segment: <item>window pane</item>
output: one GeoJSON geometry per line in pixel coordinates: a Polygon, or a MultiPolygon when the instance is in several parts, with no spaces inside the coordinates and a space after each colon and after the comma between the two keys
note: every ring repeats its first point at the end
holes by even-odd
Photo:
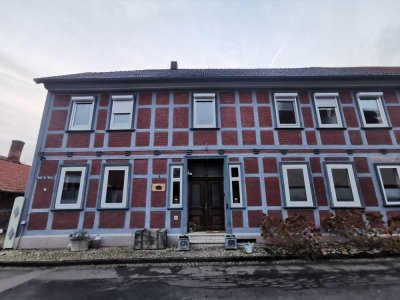
{"type": "Polygon", "coordinates": [[[237,167],[232,167],[231,170],[231,177],[239,177],[239,168],[237,167]]]}
{"type": "Polygon", "coordinates": [[[290,199],[292,201],[307,201],[307,196],[305,186],[303,170],[301,169],[288,169],[287,171],[288,183],[289,187],[290,199]]]}
{"type": "Polygon", "coordinates": [[[180,204],[180,182],[173,182],[173,188],[172,186],[173,190],[172,192],[173,196],[172,203],[175,204],[180,204]]]}
{"type": "Polygon", "coordinates": [[[130,120],[130,114],[114,114],[114,125],[116,126],[120,126],[125,125],[129,126],[130,120]]]}
{"type": "Polygon", "coordinates": [[[92,110],[92,103],[77,103],[76,106],[75,115],[73,125],[77,126],[84,125],[90,125],[90,122],[92,110]]]}
{"type": "Polygon", "coordinates": [[[107,187],[106,198],[106,203],[122,203],[123,199],[124,183],[125,171],[123,170],[109,170],[108,177],[107,187]]]}
{"type": "Polygon", "coordinates": [[[213,101],[196,101],[196,107],[195,112],[196,116],[195,121],[196,119],[196,125],[214,125],[214,111],[215,107],[213,101]]]}
{"type": "Polygon", "coordinates": [[[241,198],[240,191],[239,181],[232,181],[232,195],[233,203],[239,203],[241,202],[241,198]]]}
{"type": "Polygon", "coordinates": [[[60,201],[60,204],[76,204],[78,200],[78,196],[80,187],[80,182],[82,174],[82,172],[80,171],[66,171],[65,174],[63,185],[62,193],[60,201]]]}
{"type": "Polygon", "coordinates": [[[336,115],[336,111],[334,107],[326,107],[322,108],[319,108],[319,112],[321,121],[321,124],[338,124],[337,116],[336,115]]]}
{"type": "Polygon", "coordinates": [[[369,124],[381,124],[383,123],[381,115],[379,109],[378,104],[376,100],[362,100],[360,101],[366,123],[369,124]]]}
{"type": "Polygon", "coordinates": [[[332,176],[333,178],[337,201],[354,201],[353,193],[351,187],[350,179],[348,170],[346,169],[332,169],[332,176]]]}
{"type": "Polygon", "coordinates": [[[293,101],[277,101],[277,107],[279,116],[279,120],[280,124],[296,124],[295,108],[294,103],[293,101]]]}
{"type": "Polygon", "coordinates": [[[400,184],[399,175],[396,168],[381,168],[380,171],[387,199],[387,201],[399,201],[400,199],[400,184]]]}
{"type": "Polygon", "coordinates": [[[132,109],[132,105],[133,101],[131,100],[119,100],[117,101],[113,101],[113,111],[117,113],[130,113],[132,109]]]}
{"type": "Polygon", "coordinates": [[[180,178],[180,168],[173,168],[173,178],[180,178]]]}

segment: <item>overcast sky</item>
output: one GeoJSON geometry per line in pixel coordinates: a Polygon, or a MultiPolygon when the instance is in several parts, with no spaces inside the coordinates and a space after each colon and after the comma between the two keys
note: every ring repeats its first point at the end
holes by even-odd
{"type": "Polygon", "coordinates": [[[169,68],[170,60],[177,60],[180,68],[248,68],[328,66],[332,67],[373,65],[400,66],[400,0],[380,0],[333,0],[285,1],[281,0],[205,1],[161,1],[43,0],[0,0],[0,112],[0,155],[7,155],[12,138],[27,142],[21,160],[31,164],[46,93],[42,85],[35,85],[32,79],[36,77],[93,71],[103,71],[160,68],[169,68]]]}

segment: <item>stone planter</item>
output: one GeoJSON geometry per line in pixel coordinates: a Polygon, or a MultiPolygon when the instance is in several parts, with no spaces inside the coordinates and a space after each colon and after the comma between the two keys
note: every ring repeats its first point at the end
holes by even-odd
{"type": "Polygon", "coordinates": [[[70,243],[70,250],[73,251],[83,251],[88,250],[90,242],[90,239],[84,239],[82,240],[77,240],[75,241],[71,240],[70,243]]]}

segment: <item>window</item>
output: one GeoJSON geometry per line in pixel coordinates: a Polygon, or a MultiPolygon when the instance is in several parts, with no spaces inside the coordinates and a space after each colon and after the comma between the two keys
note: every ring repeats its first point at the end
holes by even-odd
{"type": "Polygon", "coordinates": [[[55,204],[55,209],[80,209],[81,207],[83,196],[84,186],[84,182],[86,174],[86,167],[63,167],[60,173],[60,177],[57,192],[55,204]]]}
{"type": "Polygon", "coordinates": [[[182,175],[183,170],[182,166],[174,165],[175,166],[171,166],[170,177],[170,208],[182,208],[182,175]]]}
{"type": "Polygon", "coordinates": [[[127,204],[128,178],[129,170],[129,166],[106,166],[104,173],[102,190],[101,203],[101,208],[126,208],[127,204]]]}
{"type": "Polygon", "coordinates": [[[302,164],[298,164],[288,165],[282,165],[282,170],[286,204],[287,207],[313,207],[313,202],[311,189],[310,182],[308,172],[307,165],[302,164]]]}
{"type": "Polygon", "coordinates": [[[383,93],[358,93],[357,96],[361,114],[362,119],[364,127],[387,127],[388,125],[387,119],[383,108],[382,99],[383,93]]]}
{"type": "Polygon", "coordinates": [[[327,169],[329,185],[332,199],[332,203],[333,207],[361,207],[361,204],[356,184],[353,168],[351,164],[327,164],[327,169]]]}
{"type": "Polygon", "coordinates": [[[319,127],[324,128],[332,128],[343,127],[341,118],[337,99],[338,95],[337,93],[314,93],[314,101],[316,109],[319,127]]]}
{"type": "Polygon", "coordinates": [[[277,123],[277,127],[289,128],[293,128],[300,127],[299,115],[297,105],[297,93],[277,93],[274,95],[275,105],[275,110],[277,123]]]}
{"type": "Polygon", "coordinates": [[[242,193],[241,176],[241,172],[240,165],[229,165],[230,184],[231,206],[232,208],[243,207],[242,193]]]}
{"type": "Polygon", "coordinates": [[[134,101],[133,96],[129,95],[124,95],[122,96],[112,96],[112,109],[110,123],[110,129],[118,130],[128,129],[132,129],[132,123],[133,107],[134,101]]]}
{"type": "Polygon", "coordinates": [[[377,168],[381,185],[384,198],[386,205],[400,205],[400,166],[390,165],[378,165],[377,168]]]}
{"type": "Polygon", "coordinates": [[[193,128],[216,128],[216,115],[215,94],[213,93],[194,93],[193,116],[193,128]]]}
{"type": "Polygon", "coordinates": [[[84,97],[73,97],[72,100],[73,103],[71,117],[70,121],[69,130],[90,130],[92,126],[92,122],[94,105],[94,96],[86,96],[84,97]]]}

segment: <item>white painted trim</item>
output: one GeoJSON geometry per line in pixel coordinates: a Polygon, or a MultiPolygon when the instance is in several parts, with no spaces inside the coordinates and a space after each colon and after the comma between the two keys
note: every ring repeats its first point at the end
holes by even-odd
{"type": "Polygon", "coordinates": [[[332,203],[333,207],[361,207],[361,203],[356,183],[352,164],[327,164],[327,169],[328,181],[331,193],[332,199],[332,203]],[[350,185],[352,192],[354,198],[353,201],[337,201],[336,191],[335,189],[332,172],[333,169],[344,169],[348,170],[350,185]]]}
{"type": "Polygon", "coordinates": [[[128,179],[129,171],[129,166],[106,166],[104,172],[102,190],[100,207],[103,208],[125,208],[127,204],[128,179]],[[123,195],[121,203],[106,203],[106,199],[108,182],[109,171],[113,171],[114,170],[124,171],[124,172],[123,195]]]}
{"type": "Polygon", "coordinates": [[[313,199],[312,195],[310,182],[307,165],[305,164],[283,164],[282,167],[283,179],[286,201],[286,206],[289,207],[313,207],[313,199]],[[288,174],[288,170],[292,170],[290,169],[295,170],[293,169],[298,169],[302,170],[306,193],[306,197],[307,197],[306,201],[292,201],[290,198],[290,191],[288,174]]]}
{"type": "Polygon", "coordinates": [[[275,118],[276,116],[277,127],[282,128],[296,128],[300,127],[300,118],[298,108],[297,94],[295,93],[284,93],[279,94],[274,94],[275,118]],[[295,119],[296,123],[294,124],[281,124],[280,121],[278,107],[277,102],[293,102],[294,104],[293,106],[295,115],[295,119]]]}
{"type": "Polygon", "coordinates": [[[216,98],[214,93],[205,93],[203,94],[194,94],[193,99],[193,127],[196,128],[215,128],[216,126],[216,98]],[[197,103],[200,102],[211,102],[213,108],[211,113],[213,118],[213,122],[208,124],[198,124],[196,110],[197,112],[197,103]]]}
{"type": "Polygon", "coordinates": [[[133,113],[134,101],[134,97],[131,95],[113,95],[112,98],[112,108],[110,120],[110,129],[132,129],[132,121],[133,113]],[[114,125],[115,113],[121,114],[121,113],[125,114],[129,114],[129,121],[126,125],[118,126],[114,125]],[[115,110],[114,103],[119,101],[123,101],[126,102],[131,101],[130,106],[130,110],[125,112],[120,111],[116,112],[115,110]]]}
{"type": "Polygon", "coordinates": [[[363,92],[359,92],[361,93],[357,93],[357,100],[360,113],[363,124],[363,126],[367,128],[371,128],[388,127],[388,122],[386,114],[383,106],[382,99],[383,93],[379,92],[373,92],[369,93],[363,92]],[[361,106],[361,102],[364,100],[375,100],[377,103],[378,108],[380,115],[381,113],[382,123],[380,124],[367,124],[365,118],[362,107],[361,106]]]}
{"type": "Polygon", "coordinates": [[[55,204],[54,208],[57,209],[77,209],[81,208],[82,198],[83,200],[83,194],[87,168],[85,167],[62,167],[59,178],[57,191],[55,204]],[[77,200],[75,204],[61,204],[61,199],[63,188],[66,172],[68,172],[69,171],[80,171],[81,173],[79,190],[77,200]]]}
{"type": "Polygon", "coordinates": [[[71,98],[72,102],[72,111],[70,116],[69,129],[70,130],[90,130],[92,127],[93,116],[94,110],[94,100],[95,102],[94,96],[86,96],[84,97],[73,97],[71,98]],[[74,125],[75,115],[76,117],[76,112],[77,106],[80,104],[91,104],[91,112],[88,124],[86,125],[74,125]]]}
{"type": "Polygon", "coordinates": [[[314,103],[318,122],[318,126],[322,128],[339,128],[343,127],[343,125],[337,98],[338,94],[336,93],[315,93],[314,96],[314,103]],[[327,107],[334,107],[335,112],[338,122],[337,124],[322,124],[321,118],[320,115],[320,108],[325,108],[327,107]],[[322,104],[323,101],[328,102],[332,102],[327,104],[322,104]]]}
{"type": "Polygon", "coordinates": [[[377,166],[379,181],[381,185],[381,189],[383,193],[384,197],[385,205],[400,205],[400,198],[399,201],[388,201],[387,198],[386,189],[385,191],[384,183],[382,178],[381,169],[396,169],[397,173],[400,179],[400,166],[398,165],[377,165],[377,166]]]}
{"type": "Polygon", "coordinates": [[[243,206],[243,198],[241,174],[241,165],[239,164],[232,164],[230,165],[229,166],[229,177],[230,193],[230,197],[231,207],[234,208],[242,208],[243,206]],[[235,181],[239,183],[239,187],[240,201],[239,203],[234,203],[233,198],[233,182],[235,181]],[[233,168],[237,168],[238,170],[238,177],[232,177],[232,170],[233,168]]]}
{"type": "Polygon", "coordinates": [[[169,192],[170,204],[170,208],[182,208],[182,202],[183,190],[182,192],[183,166],[181,165],[171,165],[170,172],[170,187],[169,192]],[[174,203],[173,202],[173,183],[175,182],[179,182],[180,192],[180,196],[179,194],[180,200],[178,204],[174,203]],[[175,178],[173,177],[174,169],[179,169],[180,171],[180,176],[179,178],[175,178]]]}

